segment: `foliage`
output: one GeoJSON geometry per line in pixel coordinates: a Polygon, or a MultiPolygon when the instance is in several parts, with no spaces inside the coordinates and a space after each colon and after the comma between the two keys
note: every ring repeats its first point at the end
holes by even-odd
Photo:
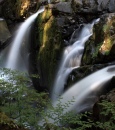
{"type": "Polygon", "coordinates": [[[37,93],[32,87],[27,87],[31,83],[28,76],[20,72],[20,73],[16,71],[11,71],[8,69],[1,69],[0,90],[0,120],[0,124],[6,124],[12,128],[16,128],[19,126],[24,127],[31,130],[83,130],[95,130],[99,129],[104,130],[110,129],[108,130],[114,130],[115,126],[115,110],[114,112],[115,105],[114,103],[106,101],[101,101],[103,102],[99,103],[99,107],[101,108],[100,112],[100,116],[99,120],[95,121],[93,118],[91,113],[87,112],[79,114],[76,114],[74,111],[70,112],[67,111],[68,107],[74,103],[74,99],[64,104],[63,103],[60,98],[57,103],[58,104],[52,105],[48,97],[48,93],[37,93]]]}
{"type": "Polygon", "coordinates": [[[36,127],[37,123],[38,119],[39,121],[39,117],[38,115],[40,110],[43,109],[44,106],[46,106],[46,101],[48,94],[46,93],[40,93],[38,94],[35,90],[30,87],[26,87],[30,84],[29,78],[22,73],[20,73],[16,71],[11,71],[7,69],[2,69],[1,72],[0,86],[1,95],[0,96],[0,105],[1,103],[0,111],[4,112],[7,116],[14,120],[14,122],[20,126],[28,127],[32,126],[36,127]]]}

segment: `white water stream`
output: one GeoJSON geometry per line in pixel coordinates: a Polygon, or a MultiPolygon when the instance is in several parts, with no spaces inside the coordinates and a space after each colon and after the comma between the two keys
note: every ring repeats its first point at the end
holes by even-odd
{"type": "Polygon", "coordinates": [[[4,67],[13,69],[17,69],[21,70],[19,69],[21,65],[22,67],[20,68],[23,68],[24,62],[23,64],[21,58],[22,58],[20,54],[20,48],[23,42],[23,40],[25,40],[24,38],[26,37],[29,31],[30,27],[34,21],[35,19],[38,15],[40,13],[44,11],[44,8],[41,9],[36,13],[29,17],[20,27],[14,40],[11,46],[10,47],[9,53],[7,55],[6,62],[4,66],[4,67]]]}
{"type": "MultiPolygon", "coordinates": [[[[65,48],[61,64],[60,65],[59,70],[57,75],[53,86],[52,96],[52,100],[54,103],[63,92],[64,88],[64,84],[65,84],[69,74],[70,74],[72,70],[79,67],[81,62],[81,58],[83,53],[85,43],[92,34],[93,25],[99,21],[99,19],[96,20],[95,19],[92,23],[86,24],[84,26],[80,31],[79,37],[77,37],[77,41],[72,44],[74,45],[71,45],[66,48],[65,48]]],[[[73,36],[75,32],[74,32],[72,36],[73,38],[73,36]]],[[[72,41],[72,38],[71,39],[72,41]]]]}
{"type": "MultiPolygon", "coordinates": [[[[61,96],[61,100],[62,104],[64,104],[68,102],[69,101],[73,100],[75,101],[71,104],[69,106],[64,112],[66,112],[72,110],[76,110],[76,112],[82,111],[81,110],[81,106],[80,106],[85,99],[86,101],[86,97],[87,98],[89,94],[93,93],[94,98],[95,97],[97,93],[95,93],[102,89],[103,85],[107,82],[114,76],[115,76],[115,65],[111,66],[110,66],[100,70],[88,76],[72,86],[63,94],[61,96]]],[[[58,101],[54,103],[54,107],[55,106],[59,103],[58,101]]],[[[87,107],[85,106],[84,106],[85,108],[87,107]]],[[[92,105],[91,103],[90,105],[92,105]]],[[[83,107],[82,109],[84,109],[83,107]]]]}

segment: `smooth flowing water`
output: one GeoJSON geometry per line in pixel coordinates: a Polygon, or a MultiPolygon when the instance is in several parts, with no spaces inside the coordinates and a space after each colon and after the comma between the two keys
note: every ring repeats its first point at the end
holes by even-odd
{"type": "Polygon", "coordinates": [[[99,19],[96,19],[98,20],[95,20],[91,23],[87,24],[83,24],[85,25],[79,30],[80,35],[75,38],[76,32],[76,30],[73,34],[71,38],[70,43],[73,39],[75,41],[74,43],[66,48],[65,48],[61,64],[60,65],[59,70],[57,75],[53,86],[52,96],[52,100],[54,103],[63,92],[64,90],[64,85],[66,82],[68,76],[71,72],[74,69],[79,67],[81,62],[81,58],[83,53],[85,43],[92,34],[93,25],[99,21],[99,19]],[[76,42],[75,40],[76,38],[76,42]]]}
{"type": "MultiPolygon", "coordinates": [[[[6,61],[7,61],[4,66],[4,67],[14,69],[19,69],[18,66],[22,66],[23,64],[24,63],[19,63],[21,60],[20,52],[20,48],[23,42],[24,39],[25,41],[24,37],[25,38],[29,31],[30,30],[28,30],[34,21],[38,14],[44,11],[44,8],[41,9],[36,13],[29,17],[20,27],[14,40],[11,46],[10,47],[9,53],[7,55],[6,61]]],[[[27,40],[29,38],[28,36],[27,40]]]]}
{"type": "MultiPolygon", "coordinates": [[[[97,92],[101,90],[105,83],[106,84],[114,75],[115,77],[115,65],[111,66],[109,66],[94,73],[88,76],[72,86],[63,94],[61,96],[61,103],[64,104],[69,102],[70,101],[75,101],[71,104],[70,104],[66,110],[64,110],[64,113],[71,110],[75,110],[76,112],[80,112],[80,111],[85,109],[89,106],[86,105],[89,105],[90,109],[93,104],[91,102],[93,96],[95,98],[97,96],[97,92]],[[88,99],[91,98],[85,105],[83,104],[85,99],[86,100],[88,99]]],[[[58,101],[54,103],[54,107],[57,107],[55,106],[59,103],[58,101]]]]}

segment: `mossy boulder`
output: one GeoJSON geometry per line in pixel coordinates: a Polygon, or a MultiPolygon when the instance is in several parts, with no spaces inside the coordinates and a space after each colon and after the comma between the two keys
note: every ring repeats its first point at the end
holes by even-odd
{"type": "Polygon", "coordinates": [[[60,29],[57,23],[56,17],[53,14],[53,10],[47,7],[43,13],[38,16],[37,25],[38,23],[38,38],[37,45],[39,49],[39,52],[37,54],[37,67],[39,71],[40,69],[40,77],[42,82],[42,86],[47,86],[47,87],[51,85],[52,81],[54,80],[54,76],[57,65],[59,62],[59,58],[63,49],[62,43],[62,39],[60,29]]]}
{"type": "Polygon", "coordinates": [[[0,19],[0,49],[4,46],[4,42],[6,42],[11,36],[11,35],[8,28],[5,20],[4,19],[0,19]]]}
{"type": "Polygon", "coordinates": [[[114,27],[115,19],[115,13],[108,13],[110,14],[105,14],[100,17],[100,21],[95,26],[94,24],[93,34],[90,39],[86,42],[86,44],[82,60],[82,65],[92,64],[99,63],[105,63],[109,62],[114,61],[115,57],[114,49],[115,39],[115,25],[114,27]]]}
{"type": "Polygon", "coordinates": [[[22,21],[26,18],[32,14],[30,13],[36,12],[38,9],[39,5],[39,1],[35,0],[4,0],[6,1],[2,1],[0,4],[0,17],[1,17],[5,18],[8,24],[8,25],[13,24],[18,21],[22,21]]]}

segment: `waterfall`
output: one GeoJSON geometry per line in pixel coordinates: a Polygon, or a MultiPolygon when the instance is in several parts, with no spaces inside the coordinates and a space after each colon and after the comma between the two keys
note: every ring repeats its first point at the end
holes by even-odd
{"type": "Polygon", "coordinates": [[[24,39],[25,38],[27,33],[29,32],[28,30],[30,26],[31,26],[38,14],[44,11],[44,8],[41,9],[37,11],[39,12],[37,12],[28,18],[20,27],[14,40],[10,48],[9,53],[7,59],[7,61],[5,65],[6,68],[17,69],[18,69],[17,65],[18,66],[22,66],[22,63],[20,63],[20,65],[19,64],[21,58],[20,53],[20,48],[24,39]]]}
{"type": "MultiPolygon", "coordinates": [[[[61,98],[61,103],[64,104],[69,102],[70,101],[75,101],[71,103],[73,104],[69,104],[68,108],[65,111],[64,109],[64,113],[69,111],[71,110],[75,110],[76,112],[80,112],[80,111],[85,109],[89,106],[91,109],[91,105],[92,106],[94,102],[92,103],[91,101],[93,100],[92,97],[95,98],[97,95],[96,91],[97,92],[102,89],[102,88],[104,85],[105,84],[114,76],[115,76],[115,65],[111,66],[110,66],[100,70],[88,76],[77,83],[76,83],[72,86],[64,93],[62,94],[60,100],[61,98]],[[88,101],[88,102],[84,104],[84,100],[87,101],[87,99],[91,99],[89,100],[88,101]]],[[[59,102],[58,100],[57,102],[53,103],[54,107],[56,107],[59,102]]]]}
{"type": "MultiPolygon", "coordinates": [[[[64,53],[62,57],[63,57],[61,61],[62,61],[60,65],[59,70],[57,75],[53,86],[55,87],[53,87],[52,96],[52,100],[54,103],[63,92],[64,88],[64,83],[65,85],[68,76],[71,72],[74,69],[79,67],[80,66],[82,54],[83,54],[84,46],[85,43],[92,34],[92,31],[93,25],[99,21],[99,19],[96,20],[92,21],[92,23],[86,24],[81,28],[80,32],[79,37],[75,38],[78,39],[71,45],[66,48],[65,47],[64,53]]],[[[72,36],[70,41],[72,41],[72,40],[75,36],[76,32],[76,29],[72,36]]]]}

